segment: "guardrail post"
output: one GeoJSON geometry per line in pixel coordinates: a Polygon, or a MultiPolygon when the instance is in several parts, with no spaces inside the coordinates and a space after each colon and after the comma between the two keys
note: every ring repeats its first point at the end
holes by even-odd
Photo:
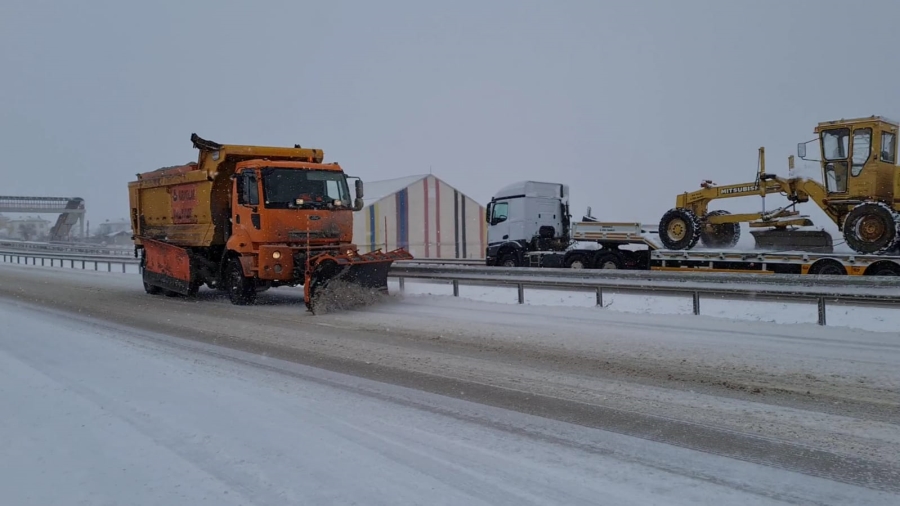
{"type": "Polygon", "coordinates": [[[695,291],[694,293],[693,291],[693,314],[696,315],[700,315],[700,293],[695,291]]]}
{"type": "Polygon", "coordinates": [[[96,261],[94,261],[94,270],[97,271],[98,269],[98,262],[96,261]]]}
{"type": "Polygon", "coordinates": [[[596,305],[599,307],[603,307],[603,297],[602,288],[597,286],[596,291],[596,305]]]}
{"type": "Polygon", "coordinates": [[[823,326],[826,325],[826,303],[824,297],[819,297],[817,301],[818,311],[818,324],[823,326]]]}
{"type": "Polygon", "coordinates": [[[123,274],[126,273],[126,265],[123,261],[122,266],[122,272],[123,274]]]}
{"type": "Polygon", "coordinates": [[[107,268],[108,272],[111,272],[111,261],[107,262],[108,270],[107,268]]]}
{"type": "Polygon", "coordinates": [[[517,284],[518,299],[518,303],[520,304],[524,304],[525,300],[524,293],[524,285],[521,283],[517,284]]]}
{"type": "Polygon", "coordinates": [[[401,293],[405,291],[405,278],[401,276],[398,279],[399,285],[399,289],[401,293]]]}
{"type": "Polygon", "coordinates": [[[452,282],[453,290],[453,296],[458,298],[459,294],[459,284],[458,280],[454,279],[452,282]]]}

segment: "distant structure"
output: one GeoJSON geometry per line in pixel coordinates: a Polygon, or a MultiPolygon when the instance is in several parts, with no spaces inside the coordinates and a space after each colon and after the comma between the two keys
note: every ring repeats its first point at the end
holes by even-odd
{"type": "Polygon", "coordinates": [[[49,236],[51,222],[38,216],[27,216],[23,218],[7,219],[3,220],[2,227],[3,237],[12,239],[16,239],[26,241],[37,241],[46,240],[49,236]]]}
{"type": "Polygon", "coordinates": [[[381,181],[366,181],[364,185],[364,210],[354,213],[354,240],[362,251],[382,250],[387,251],[404,246],[415,258],[472,259],[484,259],[486,240],[485,207],[445,182],[431,174],[426,174],[381,181]]]}
{"type": "Polygon", "coordinates": [[[50,229],[48,239],[52,242],[70,241],[73,226],[79,225],[79,238],[85,238],[84,223],[85,210],[84,199],[77,197],[37,197],[15,196],[0,196],[0,213],[41,214],[59,214],[56,224],[50,229]]]}

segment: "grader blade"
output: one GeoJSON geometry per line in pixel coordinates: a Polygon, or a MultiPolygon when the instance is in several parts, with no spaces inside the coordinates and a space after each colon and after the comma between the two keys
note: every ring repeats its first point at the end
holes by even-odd
{"type": "Polygon", "coordinates": [[[378,251],[364,254],[352,253],[338,256],[326,255],[315,258],[311,263],[311,267],[306,276],[305,289],[305,300],[308,310],[314,314],[320,314],[331,310],[346,309],[373,304],[388,293],[388,273],[394,260],[405,260],[414,258],[402,248],[386,253],[378,251]]]}
{"type": "Polygon", "coordinates": [[[824,230],[799,230],[777,229],[769,229],[767,230],[751,230],[750,234],[754,237],[757,248],[778,251],[802,251],[820,253],[833,253],[833,239],[830,233],[824,230]]]}

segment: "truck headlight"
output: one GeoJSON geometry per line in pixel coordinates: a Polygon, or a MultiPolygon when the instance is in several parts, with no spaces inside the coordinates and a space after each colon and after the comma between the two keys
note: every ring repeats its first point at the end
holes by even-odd
{"type": "Polygon", "coordinates": [[[278,259],[280,259],[282,255],[281,255],[280,251],[275,251],[274,253],[273,251],[272,257],[277,260],[278,259]]]}

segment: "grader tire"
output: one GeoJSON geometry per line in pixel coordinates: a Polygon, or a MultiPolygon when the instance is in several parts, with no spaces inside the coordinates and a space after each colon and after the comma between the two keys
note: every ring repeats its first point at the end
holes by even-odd
{"type": "Polygon", "coordinates": [[[898,234],[898,214],[884,204],[873,202],[859,204],[851,210],[843,224],[843,235],[847,245],[860,254],[879,254],[893,250],[897,245],[900,234],[898,234]]]}
{"type": "MultiPolygon", "coordinates": [[[[717,248],[730,248],[735,246],[740,239],[741,230],[740,223],[736,223],[714,224],[704,223],[700,235],[700,240],[706,247],[717,248]]],[[[718,210],[707,213],[706,217],[729,215],[730,212],[723,210],[718,210]]]]}
{"type": "Polygon", "coordinates": [[[669,249],[676,250],[684,250],[692,248],[696,245],[699,240],[701,232],[701,222],[697,215],[689,209],[683,208],[674,208],[665,213],[661,219],[659,225],[659,236],[664,246],[669,249]]]}

